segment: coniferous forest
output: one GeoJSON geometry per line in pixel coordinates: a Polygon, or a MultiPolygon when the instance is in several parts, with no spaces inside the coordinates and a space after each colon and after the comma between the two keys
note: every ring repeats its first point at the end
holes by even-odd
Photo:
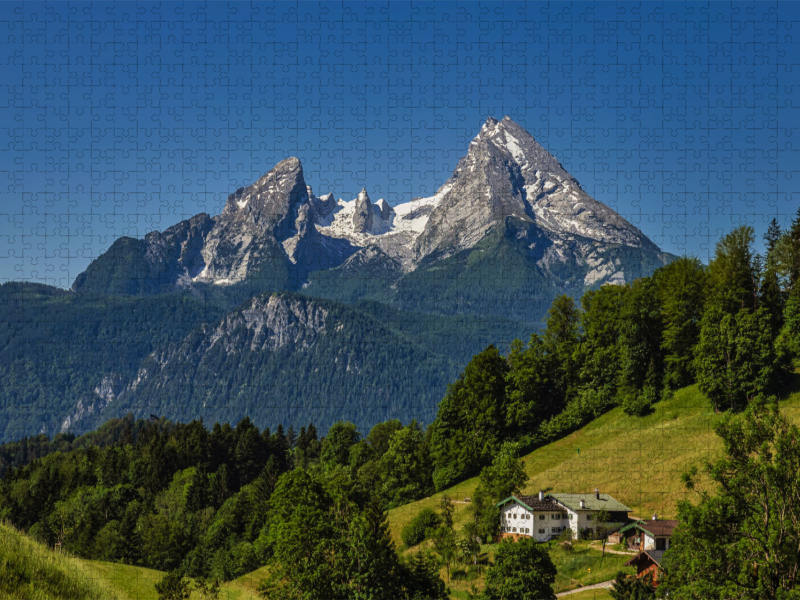
{"type": "MultiPolygon", "coordinates": [[[[777,413],[776,403],[800,356],[800,212],[789,231],[782,232],[774,221],[767,234],[765,255],[756,254],[753,229],[741,226],[720,239],[708,267],[692,257],[680,258],[629,285],[609,285],[587,292],[578,301],[563,295],[551,305],[545,326],[525,342],[517,340],[505,353],[493,345],[475,355],[441,400],[435,419],[428,425],[387,420],[362,433],[351,423],[337,422],[321,435],[314,425],[259,430],[247,417],[234,424],[180,423],[157,417],[113,419],[85,436],[30,437],[0,446],[0,518],[22,529],[33,539],[83,557],[170,570],[173,584],[180,587],[182,576],[227,581],[266,565],[270,567],[260,591],[266,598],[446,598],[447,592],[439,570],[448,547],[468,547],[477,536],[490,540],[500,529],[495,502],[522,487],[526,479],[517,456],[570,433],[618,405],[629,419],[637,419],[679,388],[696,383],[716,411],[729,413],[718,430],[727,456],[709,472],[721,491],[678,506],[684,528],[671,552],[667,577],[659,592],[678,598],[796,598],[799,528],[789,517],[800,513],[795,466],[800,466],[797,432],[777,413]],[[421,512],[402,534],[407,547],[433,536],[436,552],[400,557],[388,532],[385,512],[477,475],[481,475],[467,527],[456,540],[446,501],[439,511],[421,512]],[[786,517],[759,529],[752,506],[758,479],[770,510],[777,501],[786,517]],[[714,543],[720,561],[704,561],[714,543]],[[757,538],[751,549],[742,539],[757,538]]],[[[534,565],[539,579],[526,583],[547,596],[551,567],[538,549],[521,544],[516,549],[497,552],[494,576],[488,577],[485,598],[504,597],[503,586],[514,578],[512,565],[534,565]]],[[[697,472],[686,474],[686,485],[692,489],[697,472]]]]}

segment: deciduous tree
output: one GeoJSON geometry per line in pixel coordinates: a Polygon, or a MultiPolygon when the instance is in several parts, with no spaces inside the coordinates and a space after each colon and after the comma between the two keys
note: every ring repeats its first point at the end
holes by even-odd
{"type": "Polygon", "coordinates": [[[659,585],[659,595],[677,600],[690,599],[726,600],[732,598],[747,600],[777,599],[786,600],[800,598],[800,478],[800,432],[779,412],[776,401],[757,398],[742,415],[728,416],[715,428],[724,445],[724,457],[707,466],[707,473],[717,489],[702,489],[696,481],[696,469],[684,476],[688,489],[698,492],[697,504],[685,500],[678,503],[679,523],[664,558],[664,576],[659,585]]]}
{"type": "Polygon", "coordinates": [[[556,576],[556,569],[545,547],[539,544],[529,537],[522,537],[517,542],[505,541],[501,543],[496,552],[494,562],[487,572],[486,585],[483,596],[484,600],[556,600],[553,586],[556,576]]]}

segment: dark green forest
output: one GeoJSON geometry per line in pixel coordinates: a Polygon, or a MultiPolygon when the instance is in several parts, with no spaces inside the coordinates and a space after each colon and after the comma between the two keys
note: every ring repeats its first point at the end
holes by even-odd
{"type": "Polygon", "coordinates": [[[345,414],[364,428],[397,415],[430,423],[448,383],[489,338],[507,345],[524,331],[519,323],[500,317],[411,314],[371,301],[352,306],[315,299],[338,325],[305,353],[293,353],[290,348],[272,352],[253,351],[244,343],[228,356],[197,356],[193,351],[207,328],[242,310],[252,298],[239,305],[241,290],[213,290],[214,296],[167,294],[156,296],[104,296],[88,292],[74,293],[39,284],[10,283],[0,286],[0,360],[5,365],[0,380],[0,441],[11,441],[40,433],[52,436],[65,427],[65,415],[76,417],[66,426],[77,435],[96,428],[106,419],[123,416],[130,411],[144,419],[153,413],[186,422],[198,415],[198,404],[207,403],[203,413],[209,421],[235,422],[245,414],[261,427],[274,427],[281,423],[303,424],[313,420],[326,429],[345,414]],[[159,368],[162,357],[182,348],[186,350],[151,383],[148,379],[136,390],[129,389],[142,369],[159,368]],[[354,364],[360,371],[336,368],[343,360],[354,364]],[[101,398],[97,391],[114,394],[113,403],[101,398]]]}
{"type": "MultiPolygon", "coordinates": [[[[519,483],[520,471],[513,457],[561,437],[617,405],[633,420],[677,388],[696,383],[717,410],[737,413],[761,404],[763,396],[777,393],[800,356],[800,214],[789,231],[782,233],[774,222],[766,237],[766,256],[755,254],[753,229],[743,226],[722,237],[707,268],[695,258],[684,257],[627,286],[607,286],[585,293],[578,303],[564,295],[552,303],[544,329],[525,342],[515,341],[505,356],[493,345],[475,355],[458,378],[450,384],[429,427],[392,420],[375,425],[366,435],[351,423],[337,422],[321,437],[315,427],[260,429],[247,417],[236,425],[174,422],[163,418],[119,418],[84,436],[31,437],[1,446],[0,516],[49,545],[58,544],[80,556],[181,571],[185,575],[228,580],[267,564],[274,570],[263,590],[266,597],[351,597],[360,590],[374,590],[374,597],[445,597],[434,557],[421,553],[408,563],[397,556],[386,530],[384,511],[426,496],[473,475],[481,474],[481,490],[474,501],[474,531],[486,536],[498,531],[494,502],[519,483]],[[300,556],[321,566],[315,571],[297,567],[300,556]],[[391,573],[379,592],[376,573],[391,573]]],[[[447,519],[447,506],[440,515],[427,516],[435,526],[447,519]]]]}

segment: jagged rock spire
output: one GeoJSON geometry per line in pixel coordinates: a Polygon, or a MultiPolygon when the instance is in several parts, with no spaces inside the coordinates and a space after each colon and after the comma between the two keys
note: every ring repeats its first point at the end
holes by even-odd
{"type": "Polygon", "coordinates": [[[373,227],[373,217],[372,204],[365,188],[362,188],[356,200],[355,210],[353,214],[353,227],[356,232],[361,233],[370,232],[373,227]]]}

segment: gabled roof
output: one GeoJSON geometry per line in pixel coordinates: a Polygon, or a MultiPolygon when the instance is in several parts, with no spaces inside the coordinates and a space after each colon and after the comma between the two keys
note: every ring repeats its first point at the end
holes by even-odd
{"type": "Polygon", "coordinates": [[[569,494],[555,493],[547,495],[556,499],[557,501],[573,511],[586,510],[598,511],[604,509],[609,512],[631,512],[631,509],[616,500],[608,494],[599,494],[599,500],[594,493],[582,494],[569,494]],[[585,507],[581,509],[580,502],[583,499],[585,503],[585,507]]]}
{"type": "Polygon", "coordinates": [[[516,502],[529,510],[534,511],[565,512],[562,506],[558,505],[550,495],[546,495],[543,500],[539,500],[538,496],[512,496],[508,497],[495,505],[499,507],[512,501],[516,502]]]}
{"type": "Polygon", "coordinates": [[[675,520],[656,520],[654,521],[636,521],[622,528],[619,532],[623,532],[634,529],[639,529],[655,537],[671,536],[674,530],[677,526],[679,522],[675,520]]]}
{"type": "Polygon", "coordinates": [[[625,566],[631,566],[636,564],[639,560],[643,560],[646,562],[651,562],[661,567],[664,551],[650,550],[643,551],[638,554],[625,563],[625,566]]]}

